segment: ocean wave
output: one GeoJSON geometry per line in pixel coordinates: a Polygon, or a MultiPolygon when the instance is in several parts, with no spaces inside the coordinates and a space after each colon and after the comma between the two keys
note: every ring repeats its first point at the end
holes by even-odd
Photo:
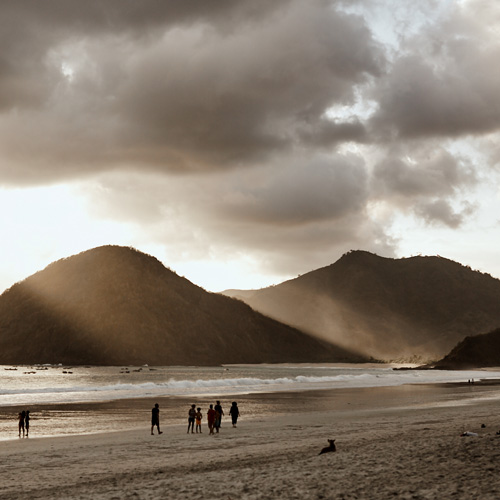
{"type": "MultiPolygon", "coordinates": [[[[267,373],[261,377],[255,376],[244,376],[189,379],[184,376],[124,383],[116,379],[111,378],[98,381],[89,381],[87,372],[80,378],[76,371],[72,376],[72,380],[66,379],[59,385],[57,380],[53,378],[48,380],[32,379],[28,385],[24,379],[18,379],[15,385],[0,388],[0,406],[20,404],[103,401],[149,397],[199,396],[262,393],[351,388],[362,388],[417,384],[456,382],[469,379],[492,378],[500,378],[500,372],[474,371],[453,372],[449,371],[397,371],[381,369],[370,369],[364,371],[342,370],[329,374],[306,374],[296,375],[289,373],[282,373],[269,377],[267,373]]],[[[117,377],[107,373],[107,377],[117,377]]],[[[254,373],[260,369],[255,367],[254,373]]],[[[102,377],[103,373],[96,372],[102,377]]]]}
{"type": "Polygon", "coordinates": [[[455,372],[444,372],[428,374],[428,372],[389,372],[345,374],[318,376],[303,375],[268,378],[249,377],[204,379],[191,380],[170,378],[164,382],[120,383],[100,385],[91,385],[57,386],[5,389],[0,389],[0,395],[20,394],[69,393],[116,392],[139,393],[162,392],[167,395],[171,393],[177,395],[186,390],[190,392],[197,390],[205,391],[212,389],[240,390],[242,389],[265,390],[271,386],[276,390],[296,389],[323,386],[334,388],[341,387],[362,387],[396,385],[411,383],[451,382],[472,376],[477,378],[488,375],[484,372],[463,372],[459,374],[455,372]]]}
{"type": "Polygon", "coordinates": [[[352,381],[355,379],[372,379],[374,375],[366,374],[358,374],[360,375],[310,376],[282,377],[269,379],[256,378],[252,377],[238,378],[203,379],[193,380],[180,380],[170,379],[165,382],[149,382],[133,384],[131,383],[126,384],[120,383],[107,385],[54,387],[11,389],[0,389],[0,395],[15,394],[70,393],[99,392],[130,391],[136,392],[158,390],[174,390],[177,394],[177,390],[188,389],[233,388],[247,388],[252,387],[277,385],[286,386],[292,386],[308,384],[315,384],[332,383],[346,381],[352,381]]]}

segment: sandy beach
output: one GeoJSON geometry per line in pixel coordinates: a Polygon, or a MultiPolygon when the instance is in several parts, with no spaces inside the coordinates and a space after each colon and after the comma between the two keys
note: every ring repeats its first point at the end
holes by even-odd
{"type": "MultiPolygon", "coordinates": [[[[225,419],[219,435],[209,436],[205,420],[202,435],[186,435],[186,426],[181,423],[164,422],[162,436],[150,435],[148,415],[144,415],[144,427],[124,431],[84,435],[6,440],[0,443],[0,499],[165,499],[262,499],[266,498],[305,499],[450,499],[500,499],[500,446],[498,406],[497,389],[488,384],[474,386],[474,395],[463,405],[460,394],[470,393],[471,387],[450,384],[429,390],[419,387],[384,388],[375,390],[325,391],[283,395],[283,408],[275,413],[245,418],[245,398],[240,398],[242,415],[236,429],[232,428],[229,418],[225,419]],[[336,440],[337,452],[318,455],[329,437],[336,440]],[[478,436],[462,437],[464,431],[475,432],[478,436]]],[[[265,399],[279,397],[275,395],[260,396],[265,399]]]]}

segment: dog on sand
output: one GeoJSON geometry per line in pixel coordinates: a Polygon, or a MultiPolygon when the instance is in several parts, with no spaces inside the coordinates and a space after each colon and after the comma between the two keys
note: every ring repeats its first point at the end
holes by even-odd
{"type": "Polygon", "coordinates": [[[336,451],[335,440],[328,439],[327,441],[329,442],[329,446],[325,447],[320,451],[319,455],[330,452],[334,452],[336,451]]]}

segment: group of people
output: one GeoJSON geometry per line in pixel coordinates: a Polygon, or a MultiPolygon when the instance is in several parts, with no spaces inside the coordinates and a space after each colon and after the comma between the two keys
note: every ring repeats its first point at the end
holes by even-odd
{"type": "Polygon", "coordinates": [[[194,430],[195,423],[196,421],[196,433],[202,433],[201,427],[201,423],[203,416],[201,412],[201,408],[196,409],[196,405],[192,404],[188,412],[188,428],[187,433],[192,432],[193,434],[194,430]]]}
{"type": "MultiPolygon", "coordinates": [[[[209,430],[209,434],[219,433],[223,416],[225,415],[224,411],[219,400],[217,400],[215,405],[210,404],[207,413],[207,421],[209,430]]],[[[196,428],[196,433],[202,433],[202,429],[201,424],[203,419],[203,415],[200,407],[196,408],[196,404],[192,404],[188,412],[188,432],[194,433],[196,428]]],[[[30,415],[30,410],[24,410],[18,414],[19,428],[19,437],[29,437],[30,415]]],[[[160,429],[160,412],[159,405],[157,402],[152,410],[151,431],[151,435],[154,435],[154,429],[157,428],[158,435],[163,433],[160,429]]],[[[232,402],[232,405],[229,411],[231,418],[234,429],[237,423],[238,417],[240,416],[239,409],[236,402],[232,402]]]]}
{"type": "MultiPolygon", "coordinates": [[[[216,405],[210,404],[207,413],[207,421],[209,430],[209,434],[219,433],[224,412],[222,407],[220,401],[216,401],[216,405]]],[[[188,426],[187,433],[202,433],[202,429],[201,425],[203,418],[202,410],[194,404],[192,404],[188,412],[188,426]]],[[[159,411],[159,406],[157,402],[152,410],[152,417],[151,434],[154,435],[154,429],[156,426],[158,434],[162,434],[160,428],[159,411]]],[[[240,416],[239,409],[236,402],[232,402],[232,405],[229,411],[231,418],[233,427],[235,428],[237,423],[238,417],[240,416]]]]}
{"type": "MultiPolygon", "coordinates": [[[[220,401],[216,401],[216,405],[210,404],[207,413],[207,422],[209,430],[209,434],[219,433],[223,415],[224,417],[224,411],[221,405],[220,401]]],[[[203,415],[200,408],[196,408],[196,404],[192,404],[188,412],[188,426],[187,433],[194,433],[194,427],[196,422],[196,433],[202,433],[201,426],[203,415]]],[[[236,402],[233,402],[229,411],[232,421],[233,427],[236,427],[237,421],[240,415],[238,407],[236,402]]]]}
{"type": "Polygon", "coordinates": [[[21,437],[21,432],[23,438],[26,437],[24,436],[29,437],[30,414],[30,413],[29,409],[25,411],[24,410],[18,414],[19,426],[19,437],[21,437]]]}
{"type": "MultiPolygon", "coordinates": [[[[220,401],[216,401],[216,405],[210,404],[207,413],[207,422],[209,430],[209,434],[219,433],[219,430],[221,426],[222,418],[224,415],[224,411],[221,405],[220,401]]],[[[202,433],[201,426],[203,415],[200,408],[195,409],[197,405],[193,404],[188,412],[188,432],[194,433],[194,426],[196,422],[196,433],[202,433]]],[[[229,411],[232,421],[233,427],[236,427],[237,421],[240,413],[236,402],[233,402],[229,411]]]]}

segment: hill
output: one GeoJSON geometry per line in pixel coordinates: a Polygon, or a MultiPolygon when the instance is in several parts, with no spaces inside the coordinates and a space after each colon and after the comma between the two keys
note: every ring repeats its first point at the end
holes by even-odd
{"type": "Polygon", "coordinates": [[[129,364],[172,365],[211,365],[230,363],[355,361],[363,359],[350,352],[314,338],[254,311],[245,303],[217,294],[209,293],[164,267],[157,259],[130,248],[105,245],[53,263],[45,269],[14,285],[0,296],[0,364],[22,364],[47,363],[113,365],[129,364]]]}
{"type": "Polygon", "coordinates": [[[441,257],[414,257],[402,259],[385,258],[363,251],[351,251],[333,264],[272,287],[251,291],[233,290],[227,293],[247,302],[251,307],[269,316],[322,338],[373,357],[386,360],[424,361],[440,359],[467,335],[475,335],[500,326],[500,281],[455,262],[441,257]]]}
{"type": "Polygon", "coordinates": [[[441,360],[434,364],[434,368],[447,369],[466,369],[486,367],[495,367],[500,366],[500,327],[488,333],[467,337],[458,344],[441,360]]]}

